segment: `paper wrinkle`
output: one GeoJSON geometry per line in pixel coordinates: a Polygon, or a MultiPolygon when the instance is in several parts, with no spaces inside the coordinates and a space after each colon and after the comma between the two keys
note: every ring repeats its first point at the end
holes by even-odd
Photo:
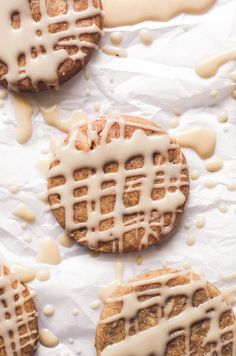
{"type": "MultiPolygon", "coordinates": [[[[37,107],[33,121],[33,135],[29,142],[22,147],[15,140],[16,123],[13,117],[12,99],[10,95],[4,107],[0,109],[0,170],[1,174],[0,195],[0,256],[8,265],[17,263],[37,268],[46,268],[50,270],[51,278],[46,282],[32,281],[29,286],[37,292],[36,301],[39,312],[40,327],[46,327],[59,337],[61,342],[55,349],[47,349],[40,346],[36,355],[41,356],[57,355],[56,353],[76,355],[76,349],[81,348],[81,355],[96,356],[94,345],[95,328],[101,309],[92,310],[89,305],[97,298],[96,293],[102,285],[113,280],[116,261],[121,260],[125,262],[125,281],[148,270],[156,269],[162,266],[183,267],[183,262],[188,262],[218,286],[225,287],[233,285],[236,281],[222,282],[222,276],[236,271],[235,257],[233,253],[236,247],[236,192],[227,191],[226,184],[236,182],[236,102],[229,96],[235,85],[229,78],[229,74],[236,69],[236,63],[229,63],[220,70],[216,77],[209,80],[203,80],[197,76],[194,69],[198,61],[232,47],[236,46],[236,24],[235,20],[236,2],[232,0],[218,0],[209,12],[201,16],[180,16],[166,23],[150,22],[129,27],[120,28],[124,37],[123,47],[128,51],[128,58],[115,58],[98,51],[88,66],[89,80],[85,80],[82,73],[63,85],[59,92],[48,92],[29,96],[47,107],[60,103],[61,118],[66,119],[75,110],[82,109],[95,119],[98,115],[93,104],[100,103],[102,113],[111,110],[155,120],[164,128],[169,130],[174,108],[178,107],[183,114],[180,118],[180,127],[170,130],[171,134],[193,126],[207,125],[215,130],[217,134],[216,154],[225,161],[224,169],[214,174],[206,171],[202,160],[191,150],[184,150],[191,170],[198,169],[201,175],[199,179],[191,182],[191,194],[187,209],[179,225],[166,241],[143,252],[122,257],[101,255],[95,258],[90,256],[85,248],[76,245],[68,249],[60,246],[63,261],[57,266],[42,265],[35,261],[40,239],[49,236],[57,239],[62,232],[52,214],[44,211],[45,205],[36,197],[46,191],[47,184],[34,167],[36,162],[48,156],[40,154],[41,150],[49,145],[49,139],[52,134],[62,141],[65,135],[45,124],[37,107]],[[27,229],[22,229],[20,219],[13,216],[12,211],[20,201],[29,205],[36,211],[37,218],[35,224],[27,224],[27,229]],[[151,28],[154,40],[152,46],[146,47],[137,38],[141,28],[151,28]],[[55,308],[55,313],[50,319],[43,315],[43,307],[47,304],[52,304],[55,308]],[[202,229],[196,229],[195,221],[198,216],[204,216],[207,225],[202,229]],[[218,122],[217,117],[223,111],[227,111],[229,119],[224,125],[218,122]],[[189,234],[196,235],[196,244],[191,247],[187,246],[186,239],[189,234]],[[218,185],[213,189],[206,189],[205,182],[209,180],[217,181],[218,185]],[[219,196],[229,210],[224,214],[219,211],[219,196]],[[8,192],[11,185],[18,185],[20,189],[19,193],[13,195],[8,192]],[[208,94],[213,88],[219,91],[218,97],[210,98],[208,94]],[[139,266],[134,262],[137,255],[143,255],[143,263],[139,266]],[[22,238],[27,235],[34,237],[32,243],[28,244],[22,238]],[[72,312],[74,308],[79,308],[79,316],[74,316],[72,312]],[[75,338],[74,344],[70,345],[67,338],[75,338]],[[184,223],[190,223],[190,230],[184,228],[184,223]],[[90,90],[91,96],[84,95],[86,89],[90,90]]],[[[107,30],[101,46],[110,43],[109,34],[112,30],[107,30]]]]}

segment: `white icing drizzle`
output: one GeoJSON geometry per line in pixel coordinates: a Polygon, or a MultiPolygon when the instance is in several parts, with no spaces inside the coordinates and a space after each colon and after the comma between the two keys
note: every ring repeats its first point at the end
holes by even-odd
{"type": "Polygon", "coordinates": [[[73,1],[67,1],[67,13],[53,17],[48,15],[47,7],[45,0],[39,0],[41,19],[37,22],[33,20],[29,2],[24,0],[12,0],[10,1],[4,1],[1,5],[0,19],[2,35],[0,39],[0,60],[8,66],[8,71],[1,79],[6,79],[10,88],[16,89],[19,80],[30,77],[32,84],[37,91],[38,81],[43,81],[48,86],[58,86],[58,77],[57,72],[59,65],[69,57],[74,61],[79,59],[82,63],[86,55],[82,50],[83,47],[92,48],[96,48],[96,44],[81,39],[81,35],[88,33],[97,33],[101,34],[102,32],[95,23],[89,26],[78,26],[77,22],[81,20],[88,19],[102,14],[101,9],[95,7],[92,0],[88,0],[88,8],[79,12],[74,10],[73,1]],[[51,33],[49,31],[50,26],[54,25],[59,23],[68,23],[68,28],[59,32],[51,33]],[[20,15],[20,28],[14,29],[11,25],[11,16],[18,11],[20,15]],[[67,46],[77,46],[78,50],[75,54],[69,56],[68,52],[63,48],[55,50],[56,45],[67,46]],[[47,54],[38,53],[36,59],[31,55],[32,48],[38,49],[43,47],[47,54]],[[22,53],[26,56],[26,66],[22,67],[18,67],[18,58],[22,53]],[[36,34],[41,32],[41,37],[36,34]],[[71,37],[69,40],[65,39],[71,37]]]}
{"type": "Polygon", "coordinates": [[[166,21],[183,13],[199,14],[203,12],[208,10],[215,2],[215,0],[176,0],[172,1],[162,0],[112,0],[103,0],[103,7],[105,11],[105,15],[104,19],[106,27],[113,27],[126,25],[130,25],[148,20],[166,21]]]}
{"type": "Polygon", "coordinates": [[[3,340],[3,344],[0,348],[1,351],[5,347],[6,356],[20,356],[22,348],[31,345],[34,349],[34,342],[38,339],[37,330],[30,330],[30,324],[32,321],[37,319],[37,314],[35,310],[27,311],[24,304],[32,299],[31,295],[25,296],[23,294],[26,290],[25,286],[17,280],[17,276],[13,273],[8,273],[4,267],[0,266],[1,275],[0,278],[0,289],[4,291],[0,296],[1,307],[0,310],[0,336],[3,340]],[[25,326],[25,331],[20,336],[19,327],[23,331],[22,326],[25,326]],[[21,313],[18,315],[16,310],[21,307],[21,313]]]}
{"type": "Polygon", "coordinates": [[[190,355],[191,328],[193,324],[208,319],[210,320],[209,329],[203,341],[203,346],[210,344],[211,355],[215,353],[220,355],[223,346],[233,343],[233,350],[232,355],[236,355],[236,322],[222,329],[220,325],[221,316],[226,312],[231,310],[231,306],[223,295],[219,295],[211,298],[209,294],[207,281],[193,277],[192,272],[173,272],[150,279],[140,279],[126,285],[133,288],[129,293],[119,297],[113,297],[108,300],[108,303],[122,303],[121,312],[100,321],[100,324],[116,323],[123,319],[125,322],[125,339],[119,342],[106,346],[101,353],[101,356],[110,356],[133,355],[138,356],[151,355],[165,355],[166,349],[169,342],[179,336],[185,336],[185,355],[190,355]],[[145,330],[138,331],[138,323],[134,323],[135,327],[135,334],[130,335],[131,320],[137,317],[139,311],[158,304],[159,313],[158,324],[145,330]],[[179,296],[186,296],[186,304],[184,310],[171,318],[170,313],[174,307],[173,303],[166,305],[167,300],[179,296]],[[209,299],[196,307],[193,303],[194,294],[199,290],[204,290],[209,299]],[[171,286],[167,284],[169,281],[182,276],[186,276],[190,279],[187,284],[171,286]],[[234,333],[229,340],[223,341],[222,336],[229,332],[234,333]],[[147,286],[153,284],[161,284],[154,289],[147,286]],[[145,286],[145,290],[141,291],[136,290],[141,286],[145,286]],[[140,297],[150,297],[141,301],[140,297]]]}
{"type": "Polygon", "coordinates": [[[123,237],[125,233],[142,227],[145,231],[139,247],[141,249],[147,246],[149,236],[153,235],[158,240],[160,235],[152,228],[160,226],[162,236],[166,235],[173,229],[177,214],[183,211],[179,208],[185,203],[186,199],[180,188],[189,184],[188,179],[181,173],[188,168],[183,162],[181,155],[179,163],[170,163],[168,155],[169,150],[178,148],[167,134],[155,135],[148,136],[142,129],[156,129],[151,126],[129,122],[121,118],[116,120],[106,120],[100,144],[90,151],[90,145],[93,141],[98,142],[98,133],[94,131],[91,123],[88,124],[88,138],[83,135],[80,130],[74,132],[66,145],[55,147],[55,158],[60,163],[49,170],[49,178],[64,176],[66,183],[62,185],[49,189],[49,195],[58,194],[61,202],[51,205],[52,211],[62,207],[65,211],[65,229],[71,236],[76,229],[87,228],[86,236],[81,238],[79,242],[86,242],[91,249],[96,249],[99,242],[114,241],[114,252],[123,252],[123,237]],[[74,222],[74,204],[87,200],[87,222],[74,222]],[[100,198],[114,193],[116,200],[113,211],[104,214],[100,213],[100,198]],[[124,207],[123,196],[125,192],[140,191],[140,198],[137,205],[129,207],[124,207]],[[126,170],[125,164],[129,159],[141,155],[144,159],[144,164],[142,168],[126,170]],[[97,172],[82,181],[74,181],[73,172],[84,168],[89,168],[97,172]],[[106,141],[108,132],[115,123],[119,124],[120,130],[120,137],[108,143],[106,141]],[[105,173],[103,169],[108,162],[118,162],[118,172],[112,173],[105,173]],[[100,220],[114,219],[114,224],[109,230],[101,231],[99,227],[100,220]],[[152,192],[154,188],[165,188],[165,196],[158,200],[152,200],[152,192]],[[130,139],[125,138],[125,128],[127,124],[138,128],[130,139]],[[73,193],[77,188],[88,186],[87,196],[75,197],[73,193]],[[158,152],[165,159],[165,163],[153,165],[153,155],[158,152]],[[86,150],[80,150],[75,147],[77,138],[87,146],[86,150]],[[171,213],[172,218],[169,225],[165,227],[164,218],[164,213],[171,213]],[[125,223],[122,218],[126,215],[139,214],[143,214],[125,223]],[[102,183],[107,181],[114,181],[116,185],[102,190],[102,183]],[[161,174],[161,182],[156,183],[157,173],[161,174]],[[136,176],[141,177],[129,182],[128,178],[136,176]],[[170,186],[177,189],[173,192],[169,191],[170,186]],[[140,186],[135,189],[137,182],[140,186]],[[116,245],[118,240],[118,251],[116,245]]]}

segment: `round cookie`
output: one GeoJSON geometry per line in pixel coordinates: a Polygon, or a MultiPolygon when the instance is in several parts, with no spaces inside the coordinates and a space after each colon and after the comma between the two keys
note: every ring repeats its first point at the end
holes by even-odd
{"type": "Polygon", "coordinates": [[[168,269],[163,269],[143,274],[126,284],[119,286],[104,306],[96,332],[96,347],[98,356],[120,356],[124,355],[146,356],[150,355],[167,356],[204,356],[211,355],[232,356],[236,355],[236,322],[231,305],[216,288],[198,275],[191,272],[168,269]]]}
{"type": "Polygon", "coordinates": [[[34,302],[27,288],[23,283],[19,282],[14,274],[10,272],[8,268],[4,266],[0,266],[0,297],[1,301],[0,310],[0,355],[3,356],[16,355],[29,356],[34,354],[37,347],[39,334],[37,320],[37,314],[34,302]]]}
{"type": "Polygon", "coordinates": [[[117,119],[103,118],[87,123],[82,123],[63,145],[57,147],[49,172],[48,187],[49,202],[56,219],[69,235],[82,244],[94,250],[109,253],[117,253],[137,251],[152,245],[161,240],[171,232],[184,209],[189,193],[189,174],[185,159],[178,144],[169,135],[153,122],[137,118],[123,116],[117,119]]]}
{"type": "Polygon", "coordinates": [[[10,1],[2,1],[0,14],[1,30],[2,35],[0,39],[0,84],[15,90],[26,91],[39,91],[51,88],[56,88],[62,83],[70,79],[86,65],[90,58],[94,49],[97,48],[102,32],[103,24],[102,17],[101,0],[12,0],[10,1]]]}

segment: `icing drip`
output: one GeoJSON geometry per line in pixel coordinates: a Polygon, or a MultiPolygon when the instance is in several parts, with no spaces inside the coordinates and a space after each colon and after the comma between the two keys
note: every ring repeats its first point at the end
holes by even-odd
{"type": "Polygon", "coordinates": [[[232,49],[211,57],[202,61],[197,65],[196,70],[197,73],[200,77],[205,78],[210,78],[216,75],[221,66],[225,64],[230,61],[235,61],[236,59],[236,49],[232,49]]]}
{"type": "Polygon", "coordinates": [[[53,348],[57,346],[59,342],[59,338],[51,331],[45,328],[41,328],[39,332],[40,339],[39,339],[41,344],[46,347],[51,348],[53,348]]]}
{"type": "Polygon", "coordinates": [[[33,108],[31,103],[24,97],[20,95],[14,93],[13,98],[13,105],[15,114],[15,118],[17,122],[16,137],[17,142],[21,144],[25,143],[31,138],[32,134],[32,122],[33,108]]]}
{"type": "Polygon", "coordinates": [[[49,189],[49,198],[52,210],[64,208],[65,214],[65,230],[72,235],[76,229],[86,229],[87,233],[85,237],[80,238],[80,242],[85,242],[90,248],[97,249],[99,242],[113,242],[113,252],[123,252],[123,240],[126,233],[143,228],[144,233],[139,246],[140,250],[148,245],[150,235],[154,236],[156,240],[170,232],[173,228],[176,220],[177,214],[181,212],[186,199],[180,188],[189,184],[186,174],[187,167],[181,154],[178,162],[169,162],[169,151],[177,149],[178,145],[166,134],[148,136],[142,129],[156,130],[154,126],[126,122],[123,118],[116,120],[111,119],[105,121],[105,125],[100,142],[93,150],[89,149],[92,142],[99,142],[99,137],[97,131],[93,129],[93,123],[88,124],[88,138],[83,135],[80,130],[74,132],[66,145],[55,147],[55,158],[60,164],[52,166],[49,172],[49,179],[61,176],[65,178],[66,183],[49,189]],[[87,222],[75,221],[74,216],[74,205],[85,201],[87,202],[87,222]],[[102,213],[100,209],[100,199],[113,194],[116,198],[113,211],[102,213]],[[139,193],[139,201],[133,206],[124,207],[124,194],[136,191],[139,193]],[[141,156],[145,159],[143,166],[139,168],[125,169],[126,162],[137,156],[141,156]],[[75,181],[72,173],[85,168],[92,169],[96,174],[89,175],[86,179],[75,181]],[[107,135],[115,123],[119,125],[120,137],[107,142],[107,135]],[[104,166],[110,162],[118,162],[118,172],[104,172],[104,166]],[[165,193],[162,198],[155,200],[151,197],[154,189],[164,189],[165,193]],[[126,125],[137,128],[130,139],[125,139],[125,129],[126,125]],[[102,231],[99,227],[102,221],[112,219],[113,225],[107,230],[102,231]],[[86,196],[74,197],[74,191],[84,187],[88,187],[86,196]],[[165,161],[160,163],[153,162],[153,156],[156,152],[160,154],[165,161]],[[78,137],[85,145],[86,150],[80,150],[75,147],[78,137]],[[171,222],[166,226],[164,219],[164,213],[171,213],[171,222]],[[52,203],[51,196],[56,194],[60,196],[60,202],[52,203]],[[113,186],[103,188],[103,182],[115,181],[113,186]],[[124,216],[129,216],[128,220],[124,222],[124,216]]]}
{"type": "Polygon", "coordinates": [[[208,10],[215,2],[215,0],[174,0],[170,1],[162,0],[112,0],[103,0],[103,6],[105,13],[104,21],[106,27],[113,27],[126,25],[130,25],[148,20],[167,21],[177,16],[182,13],[199,14],[204,12],[208,10]]]}
{"type": "Polygon", "coordinates": [[[209,329],[206,329],[206,334],[203,341],[203,346],[210,344],[210,355],[221,354],[222,347],[233,342],[233,348],[232,355],[236,355],[236,322],[232,320],[231,325],[222,328],[220,321],[223,314],[231,310],[231,306],[221,294],[214,297],[209,297],[209,286],[206,280],[199,279],[194,275],[185,271],[181,272],[176,272],[172,272],[155,278],[137,280],[126,285],[129,289],[129,293],[119,297],[114,296],[108,300],[108,303],[123,303],[119,313],[108,317],[100,321],[100,325],[112,323],[111,327],[122,320],[125,320],[125,339],[121,341],[105,347],[101,353],[101,356],[111,356],[132,355],[139,356],[156,355],[160,356],[166,354],[167,347],[170,342],[180,336],[185,336],[185,349],[183,355],[188,355],[192,354],[190,348],[192,337],[191,329],[193,325],[204,320],[209,319],[209,329]],[[154,305],[158,305],[159,313],[158,324],[145,330],[139,331],[138,327],[139,323],[133,323],[135,326],[135,333],[130,334],[131,322],[136,320],[139,312],[154,305]],[[186,301],[184,309],[176,315],[171,316],[171,312],[174,310],[175,304],[172,298],[182,296],[186,297],[186,301]],[[208,300],[197,306],[194,305],[193,300],[195,293],[200,290],[204,290],[207,296],[208,300]],[[167,283],[179,277],[182,278],[188,277],[188,283],[173,285],[167,283]],[[226,339],[221,338],[227,333],[232,333],[231,337],[226,339]],[[158,287],[153,287],[154,284],[158,284],[158,287]],[[145,286],[144,290],[139,288],[145,286]]]}
{"type": "Polygon", "coordinates": [[[79,59],[82,63],[86,55],[81,48],[97,48],[94,43],[81,39],[81,35],[89,33],[97,33],[101,34],[102,32],[95,23],[89,26],[77,26],[78,21],[91,18],[102,14],[101,9],[95,7],[92,0],[88,0],[88,8],[79,12],[74,10],[73,1],[67,1],[67,13],[53,17],[48,15],[46,0],[39,0],[41,16],[38,22],[33,20],[29,2],[24,0],[13,0],[2,2],[0,16],[1,30],[4,35],[0,37],[0,57],[2,62],[8,66],[8,71],[1,79],[6,79],[10,88],[17,89],[18,81],[30,77],[32,84],[36,90],[39,81],[44,82],[49,86],[58,86],[58,78],[57,71],[59,66],[69,57],[74,61],[79,59]],[[49,29],[59,23],[68,23],[68,28],[58,32],[50,33],[49,29]],[[20,13],[20,26],[16,29],[11,26],[11,18],[14,13],[20,13]],[[65,48],[55,49],[56,46],[76,46],[78,49],[77,53],[70,55],[65,48]],[[25,54],[25,66],[19,67],[18,59],[21,54],[25,54]],[[32,53],[32,49],[36,49],[38,53],[34,58],[32,53]]]}
{"type": "Polygon", "coordinates": [[[190,148],[194,150],[200,157],[204,159],[208,158],[212,156],[215,150],[216,144],[216,136],[215,132],[211,129],[207,127],[202,127],[198,126],[200,127],[195,127],[179,133],[174,136],[181,147],[190,148]]]}
{"type": "Polygon", "coordinates": [[[1,266],[0,268],[1,272],[0,281],[0,289],[4,291],[0,296],[1,305],[0,312],[0,336],[3,340],[3,345],[1,342],[0,353],[5,348],[7,356],[17,356],[22,354],[21,350],[28,345],[31,345],[34,349],[34,344],[37,340],[37,330],[30,328],[31,323],[37,320],[37,314],[35,310],[29,311],[26,310],[26,303],[32,299],[31,295],[27,291],[24,285],[17,281],[17,277],[14,273],[9,273],[5,267],[1,266]],[[18,312],[20,307],[21,313],[18,312]],[[8,314],[9,318],[6,317],[8,314]]]}

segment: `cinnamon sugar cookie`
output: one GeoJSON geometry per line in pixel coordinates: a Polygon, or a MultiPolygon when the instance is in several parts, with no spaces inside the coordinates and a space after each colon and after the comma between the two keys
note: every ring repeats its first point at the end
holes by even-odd
{"type": "Polygon", "coordinates": [[[117,119],[103,118],[88,124],[82,124],[68,139],[62,146],[58,146],[49,172],[48,186],[49,200],[53,212],[60,225],[77,241],[93,250],[110,253],[117,253],[136,251],[146,248],[161,240],[171,232],[184,209],[189,192],[189,176],[185,158],[175,140],[154,123],[146,120],[124,116],[117,119]]]}
{"type": "Polygon", "coordinates": [[[9,269],[1,265],[0,270],[0,297],[1,301],[0,310],[0,356],[6,356],[17,355],[28,356],[33,355],[36,349],[38,341],[38,335],[37,314],[34,302],[26,286],[17,280],[16,276],[8,270],[9,269]]]}
{"type": "Polygon", "coordinates": [[[49,88],[55,87],[73,77],[89,60],[100,39],[102,31],[102,13],[100,0],[12,0],[1,2],[0,20],[1,26],[0,49],[0,83],[3,85],[15,90],[28,91],[40,91],[49,88]]]}
{"type": "Polygon", "coordinates": [[[143,274],[127,284],[119,286],[107,302],[101,314],[96,334],[97,356],[126,356],[130,355],[141,356],[205,356],[209,355],[228,356],[236,356],[236,321],[230,304],[217,289],[199,276],[190,272],[167,269],[163,269],[143,274]]]}

